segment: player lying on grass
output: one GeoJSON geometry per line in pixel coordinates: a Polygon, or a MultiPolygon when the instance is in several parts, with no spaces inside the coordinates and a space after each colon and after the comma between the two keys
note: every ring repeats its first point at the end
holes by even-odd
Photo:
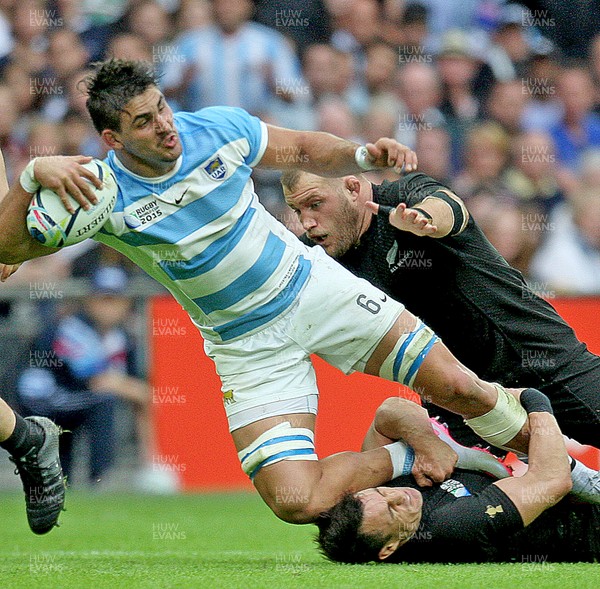
{"type": "MultiPolygon", "coordinates": [[[[428,488],[419,488],[413,476],[397,477],[385,485],[345,496],[338,504],[320,516],[318,541],[323,553],[332,560],[353,563],[373,561],[398,562],[435,562],[528,561],[534,554],[545,560],[566,561],[589,561],[600,558],[600,488],[590,494],[591,482],[600,480],[600,474],[567,456],[562,434],[555,421],[548,398],[532,388],[521,393],[521,402],[529,413],[530,429],[529,468],[524,476],[496,480],[490,476],[469,470],[456,470],[448,480],[428,488]],[[564,498],[571,490],[574,496],[597,504],[577,505],[564,498]]],[[[432,449],[439,447],[425,409],[401,398],[390,398],[379,408],[363,443],[363,451],[404,437],[406,431],[421,430],[421,443],[426,445],[429,437],[432,449]]],[[[466,451],[449,438],[445,438],[460,453],[466,451]]],[[[434,421],[434,429],[441,429],[434,421]]]]}
{"type": "MultiPolygon", "coordinates": [[[[110,150],[106,160],[120,185],[115,209],[95,238],[126,255],[170,290],[202,332],[205,351],[214,361],[221,380],[229,426],[242,466],[265,501],[280,518],[292,523],[310,523],[344,493],[378,485],[403,469],[393,445],[363,453],[342,453],[319,462],[313,447],[318,391],[310,356],[313,352],[345,372],[360,371],[404,384],[451,411],[459,413],[488,443],[527,451],[527,415],[515,398],[500,386],[483,381],[454,358],[433,332],[400,304],[369,283],[352,275],[318,248],[308,248],[260,206],[250,177],[253,167],[290,168],[300,161],[308,172],[336,176],[355,173],[367,168],[415,169],[417,155],[392,139],[383,138],[365,147],[325,133],[301,132],[270,126],[238,108],[212,107],[193,113],[173,113],[162,94],[150,63],[110,60],[99,65],[87,81],[87,106],[95,127],[110,150]],[[293,482],[298,491],[290,501],[281,501],[277,490],[293,482]],[[281,153],[298,153],[298,158],[282,158],[281,153]]],[[[95,200],[79,157],[55,157],[35,158],[0,204],[0,263],[13,264],[51,252],[28,234],[24,222],[32,193],[38,184],[73,198],[84,207],[95,200]]],[[[443,480],[447,473],[429,472],[433,480],[443,480]]]]}
{"type": "MultiPolygon", "coordinates": [[[[501,381],[505,386],[538,388],[550,398],[559,424],[564,433],[580,442],[600,447],[600,358],[591,353],[549,303],[537,296],[527,285],[520,272],[509,266],[486,238],[460,199],[446,187],[427,175],[413,172],[394,182],[374,185],[361,175],[349,175],[338,179],[324,178],[297,170],[284,172],[282,182],[287,202],[297,213],[308,239],[322,247],[348,269],[403,303],[434,330],[458,359],[481,377],[489,381],[501,381]],[[386,206],[386,214],[376,215],[379,205],[386,206]]],[[[469,446],[480,442],[458,416],[430,406],[432,414],[441,415],[456,439],[469,446]]]]}

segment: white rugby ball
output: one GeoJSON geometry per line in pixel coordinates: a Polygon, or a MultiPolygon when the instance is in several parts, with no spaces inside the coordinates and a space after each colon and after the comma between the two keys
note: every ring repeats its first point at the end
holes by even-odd
{"type": "Polygon", "coordinates": [[[65,208],[57,194],[48,188],[39,188],[34,195],[28,209],[27,220],[27,227],[30,234],[43,245],[48,247],[59,248],[75,244],[95,235],[107,221],[115,205],[118,191],[116,179],[112,170],[104,161],[94,159],[88,163],[82,165],[100,178],[103,183],[103,187],[98,189],[90,183],[99,202],[86,211],[74,200],[70,197],[75,212],[71,215],[65,208]]]}

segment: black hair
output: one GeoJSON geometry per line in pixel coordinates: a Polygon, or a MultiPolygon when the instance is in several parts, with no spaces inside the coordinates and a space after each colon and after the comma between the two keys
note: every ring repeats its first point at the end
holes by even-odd
{"type": "Polygon", "coordinates": [[[381,534],[365,534],[359,531],[363,520],[364,510],[362,501],[351,494],[347,494],[335,505],[327,511],[320,514],[316,522],[319,532],[316,541],[322,554],[332,561],[354,564],[363,563],[374,561],[380,562],[379,552],[388,539],[381,534]]]}
{"type": "Polygon", "coordinates": [[[158,86],[158,76],[149,62],[117,59],[109,59],[109,60],[92,64],[96,70],[83,80],[88,94],[86,106],[96,130],[100,133],[105,129],[120,131],[120,115],[127,104],[130,100],[146,91],[149,87],[158,86]]]}

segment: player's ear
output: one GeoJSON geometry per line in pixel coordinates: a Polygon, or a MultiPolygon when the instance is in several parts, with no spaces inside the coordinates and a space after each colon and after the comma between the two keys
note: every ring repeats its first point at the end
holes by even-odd
{"type": "Polygon", "coordinates": [[[344,177],[344,187],[350,192],[352,201],[356,201],[360,192],[361,187],[360,182],[356,176],[351,176],[344,177]]]}
{"type": "Polygon", "coordinates": [[[398,539],[392,541],[388,541],[380,550],[378,554],[380,560],[384,560],[396,551],[400,544],[400,540],[398,539]]]}
{"type": "Polygon", "coordinates": [[[101,134],[101,137],[110,149],[118,149],[122,147],[122,143],[120,141],[117,133],[109,129],[104,129],[101,134]]]}

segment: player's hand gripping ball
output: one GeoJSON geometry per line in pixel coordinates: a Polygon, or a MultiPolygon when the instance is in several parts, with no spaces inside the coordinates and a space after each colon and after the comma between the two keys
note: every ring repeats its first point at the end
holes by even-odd
{"type": "Polygon", "coordinates": [[[66,210],[58,195],[50,189],[41,187],[35,193],[29,206],[26,222],[29,233],[46,247],[60,248],[78,243],[96,234],[107,221],[115,205],[118,191],[116,179],[113,172],[105,162],[97,159],[91,161],[82,165],[95,174],[103,183],[102,188],[98,189],[90,183],[98,200],[97,204],[85,210],[70,196],[75,211],[72,215],[66,210]]]}

